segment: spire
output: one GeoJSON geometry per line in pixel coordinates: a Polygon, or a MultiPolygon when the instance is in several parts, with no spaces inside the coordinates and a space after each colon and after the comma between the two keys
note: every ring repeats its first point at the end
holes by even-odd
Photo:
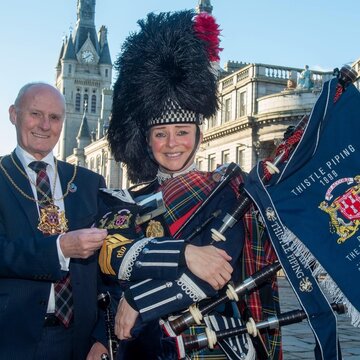
{"type": "Polygon", "coordinates": [[[210,0],[199,0],[198,5],[196,8],[196,12],[200,13],[201,12],[206,12],[210,14],[212,14],[213,7],[210,0]]]}
{"type": "Polygon", "coordinates": [[[86,23],[90,24],[90,25],[95,23],[95,10],[96,0],[78,0],[77,3],[77,23],[82,23],[86,24],[86,23]]]}
{"type": "Polygon", "coordinates": [[[64,40],[63,41],[60,52],[57,63],[56,68],[59,69],[61,68],[61,60],[63,56],[64,52],[65,44],[66,39],[64,40]]]}
{"type": "Polygon", "coordinates": [[[75,53],[78,53],[84,43],[87,39],[89,34],[90,39],[95,49],[99,54],[99,46],[96,32],[95,23],[95,10],[96,0],[77,0],[77,20],[73,40],[74,38],[74,47],[75,53]]]}
{"type": "Polygon", "coordinates": [[[71,32],[67,42],[65,46],[63,58],[63,60],[76,60],[76,54],[74,48],[74,47],[71,32]]]}
{"type": "Polygon", "coordinates": [[[107,34],[107,28],[103,25],[102,25],[98,33],[98,39],[100,47],[100,56],[99,63],[102,64],[108,65],[112,65],[109,47],[108,45],[107,34]]]}
{"type": "Polygon", "coordinates": [[[83,148],[88,145],[90,144],[91,140],[89,128],[86,114],[87,112],[87,103],[85,103],[84,106],[84,111],[82,120],[77,137],[76,136],[78,147],[79,149],[83,148]]]}

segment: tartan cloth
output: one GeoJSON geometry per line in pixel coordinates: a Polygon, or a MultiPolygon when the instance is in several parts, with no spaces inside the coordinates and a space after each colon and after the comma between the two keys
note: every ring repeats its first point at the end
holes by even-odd
{"type": "Polygon", "coordinates": [[[211,173],[195,171],[193,171],[183,175],[177,176],[166,181],[162,184],[161,188],[166,209],[164,217],[169,226],[171,234],[174,234],[186,220],[201,204],[208,196],[213,188],[215,187],[216,183],[212,178],[211,173]]]}
{"type": "MultiPolygon", "coordinates": [[[[161,186],[164,202],[167,210],[164,217],[169,226],[171,234],[174,234],[196,210],[201,205],[218,183],[218,182],[213,179],[213,172],[190,171],[189,173],[172,178],[164,182],[161,186]]],[[[237,191],[242,178],[239,176],[234,178],[230,181],[230,185],[236,194],[237,191]]]]}
{"type": "MultiPolygon", "coordinates": [[[[66,277],[59,281],[54,283],[55,303],[55,316],[63,323],[65,327],[68,327],[72,318],[73,314],[73,305],[72,290],[70,281],[70,277],[69,272],[66,277]]],[[[39,203],[39,207],[44,207],[50,204],[52,197],[49,178],[46,172],[46,168],[48,164],[42,161],[33,161],[28,165],[31,169],[37,173],[36,183],[37,191],[37,196],[39,201],[46,200],[45,202],[39,203]],[[39,188],[41,191],[40,193],[39,188]]]]}
{"type": "MultiPolygon", "coordinates": [[[[167,211],[164,216],[167,223],[168,223],[171,234],[174,234],[191,215],[206,199],[217,184],[217,183],[212,177],[212,172],[206,172],[193,171],[186,174],[175,177],[164,182],[161,187],[164,201],[167,211]]],[[[195,360],[199,359],[218,360],[228,359],[217,344],[212,351],[207,348],[191,353],[191,359],[195,360]]],[[[204,332],[205,326],[192,326],[183,333],[189,335],[200,334],[204,332]]],[[[234,189],[239,182],[235,180],[232,186],[234,189]]]]}
{"type": "MultiPolygon", "coordinates": [[[[170,230],[172,234],[176,231],[210,194],[217,184],[212,177],[212,173],[206,172],[193,171],[164,182],[161,187],[167,211],[165,218],[169,225],[170,230]]],[[[242,257],[239,261],[242,277],[239,281],[240,282],[265,266],[272,263],[277,259],[275,253],[269,240],[263,224],[258,221],[258,217],[253,207],[244,216],[244,220],[246,230],[244,247],[242,257]]],[[[270,284],[263,286],[261,290],[252,292],[247,299],[247,307],[250,309],[252,316],[256,322],[263,320],[268,317],[280,313],[279,299],[277,281],[275,277],[270,284]]],[[[281,330],[275,329],[264,334],[263,339],[270,357],[268,359],[277,360],[282,360],[281,335],[281,330]]],[[[214,350],[205,349],[191,354],[191,359],[214,359],[218,360],[226,358],[221,349],[216,346],[214,350]]],[[[196,334],[204,332],[204,326],[192,326],[184,334],[196,334]]],[[[242,177],[235,177],[230,183],[231,187],[237,194],[242,177]]]]}
{"type": "Polygon", "coordinates": [[[37,176],[36,179],[37,195],[38,201],[45,201],[40,203],[39,204],[40,207],[44,207],[49,204],[50,204],[50,200],[52,197],[49,178],[46,172],[47,163],[46,163],[42,161],[33,161],[28,165],[32,170],[36,172],[37,176]],[[39,189],[43,192],[38,191],[39,189]]]}
{"type": "MultiPolygon", "coordinates": [[[[266,229],[261,221],[259,221],[259,216],[257,210],[252,206],[249,211],[245,214],[244,220],[246,232],[245,235],[245,241],[241,261],[241,269],[242,281],[267,265],[272,264],[277,258],[267,234],[266,229]]],[[[278,286],[276,276],[271,281],[262,286],[260,290],[252,292],[250,295],[245,296],[247,305],[255,322],[261,321],[270,316],[276,315],[280,313],[278,286]]],[[[282,359],[281,333],[280,329],[273,329],[262,335],[266,347],[269,354],[269,359],[278,360],[282,359]]]]}

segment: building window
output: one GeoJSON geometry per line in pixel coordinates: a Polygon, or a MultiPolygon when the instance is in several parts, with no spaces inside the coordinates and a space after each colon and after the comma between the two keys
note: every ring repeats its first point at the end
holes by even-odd
{"type": "Polygon", "coordinates": [[[203,170],[203,160],[201,159],[197,159],[196,162],[197,169],[201,171],[203,170]]]}
{"type": "Polygon", "coordinates": [[[216,168],[216,154],[210,154],[208,157],[208,171],[214,171],[216,168]]]}
{"type": "Polygon", "coordinates": [[[84,109],[85,112],[85,106],[88,107],[89,103],[88,101],[89,97],[87,93],[85,93],[83,99],[84,99],[83,103],[84,109]]]}
{"type": "Polygon", "coordinates": [[[109,70],[107,69],[105,69],[105,77],[108,77],[109,75],[109,70]]]}
{"type": "Polygon", "coordinates": [[[245,151],[246,150],[242,147],[240,146],[236,148],[236,163],[242,168],[244,167],[245,151]]]}
{"type": "Polygon", "coordinates": [[[96,160],[96,169],[95,171],[99,174],[101,174],[101,156],[99,155],[97,155],[96,160]]]}
{"type": "Polygon", "coordinates": [[[237,117],[245,116],[246,114],[246,91],[238,91],[237,94],[237,102],[238,100],[237,107],[237,117]]]}
{"type": "Polygon", "coordinates": [[[72,64],[68,64],[68,75],[71,75],[72,71],[72,64]]]}
{"type": "Polygon", "coordinates": [[[230,154],[229,150],[225,150],[223,151],[222,152],[222,164],[226,164],[230,162],[230,154]]]}
{"type": "Polygon", "coordinates": [[[79,92],[77,93],[76,94],[75,107],[75,111],[79,112],[80,111],[81,97],[80,93],[79,92]]]}
{"type": "Polygon", "coordinates": [[[223,122],[227,122],[231,120],[231,98],[226,98],[224,102],[223,117],[223,122]]]}
{"type": "Polygon", "coordinates": [[[208,129],[212,128],[216,126],[216,116],[213,116],[209,118],[206,123],[207,123],[207,129],[208,129]]]}
{"type": "Polygon", "coordinates": [[[107,172],[108,158],[108,153],[106,152],[104,152],[103,157],[103,169],[102,174],[105,178],[107,176],[107,172]]]}
{"type": "Polygon", "coordinates": [[[96,113],[96,95],[93,94],[91,98],[91,113],[96,113]]]}

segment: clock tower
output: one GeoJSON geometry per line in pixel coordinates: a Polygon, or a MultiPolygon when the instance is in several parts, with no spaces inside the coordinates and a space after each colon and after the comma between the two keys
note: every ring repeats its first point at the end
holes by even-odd
{"type": "Polygon", "coordinates": [[[77,145],[76,137],[79,131],[85,109],[87,109],[87,119],[89,130],[93,134],[99,131],[100,118],[109,116],[111,109],[104,106],[104,93],[109,93],[105,89],[110,89],[112,78],[112,65],[107,37],[107,29],[102,25],[97,33],[95,25],[95,10],[96,0],[77,0],[77,19],[75,30],[67,36],[62,45],[56,68],[56,86],[65,96],[67,111],[62,133],[59,140],[57,156],[62,160],[72,154],[77,145]]]}

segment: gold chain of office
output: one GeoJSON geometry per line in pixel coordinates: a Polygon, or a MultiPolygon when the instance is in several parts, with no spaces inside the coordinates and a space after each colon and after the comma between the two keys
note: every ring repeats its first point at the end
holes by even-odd
{"type": "MultiPolygon", "coordinates": [[[[64,211],[61,211],[59,207],[54,204],[54,201],[59,201],[64,199],[69,193],[73,182],[77,173],[77,167],[75,164],[73,175],[67,185],[67,189],[64,195],[56,200],[52,195],[52,199],[40,189],[21,168],[15,161],[11,153],[10,157],[13,163],[18,170],[29,182],[35,186],[36,190],[44,196],[44,200],[38,200],[34,197],[32,197],[24,192],[15,182],[11,177],[4,167],[2,163],[3,158],[0,159],[0,168],[13,186],[19,193],[27,199],[37,203],[38,204],[50,203],[49,205],[41,206],[40,209],[40,221],[38,227],[39,230],[46,234],[60,234],[65,232],[68,230],[66,217],[64,211]]],[[[55,160],[55,174],[52,194],[54,194],[56,185],[58,164],[56,157],[55,160]]]]}
{"type": "MultiPolygon", "coordinates": [[[[10,182],[15,188],[19,193],[29,200],[36,202],[41,204],[47,202],[61,201],[69,194],[72,184],[77,174],[77,167],[75,164],[73,175],[69,181],[67,185],[67,189],[65,193],[62,197],[58,198],[51,198],[40,189],[29,177],[21,168],[16,162],[11,154],[10,156],[12,161],[18,170],[24,177],[28,179],[28,181],[34,185],[38,192],[42,194],[47,199],[42,200],[38,200],[30,196],[23,191],[15,182],[8,173],[4,167],[2,163],[3,158],[0,159],[0,168],[6,176],[10,182]]],[[[55,190],[57,177],[58,170],[57,172],[58,164],[56,157],[55,160],[55,173],[52,193],[53,195],[55,190]]]]}

